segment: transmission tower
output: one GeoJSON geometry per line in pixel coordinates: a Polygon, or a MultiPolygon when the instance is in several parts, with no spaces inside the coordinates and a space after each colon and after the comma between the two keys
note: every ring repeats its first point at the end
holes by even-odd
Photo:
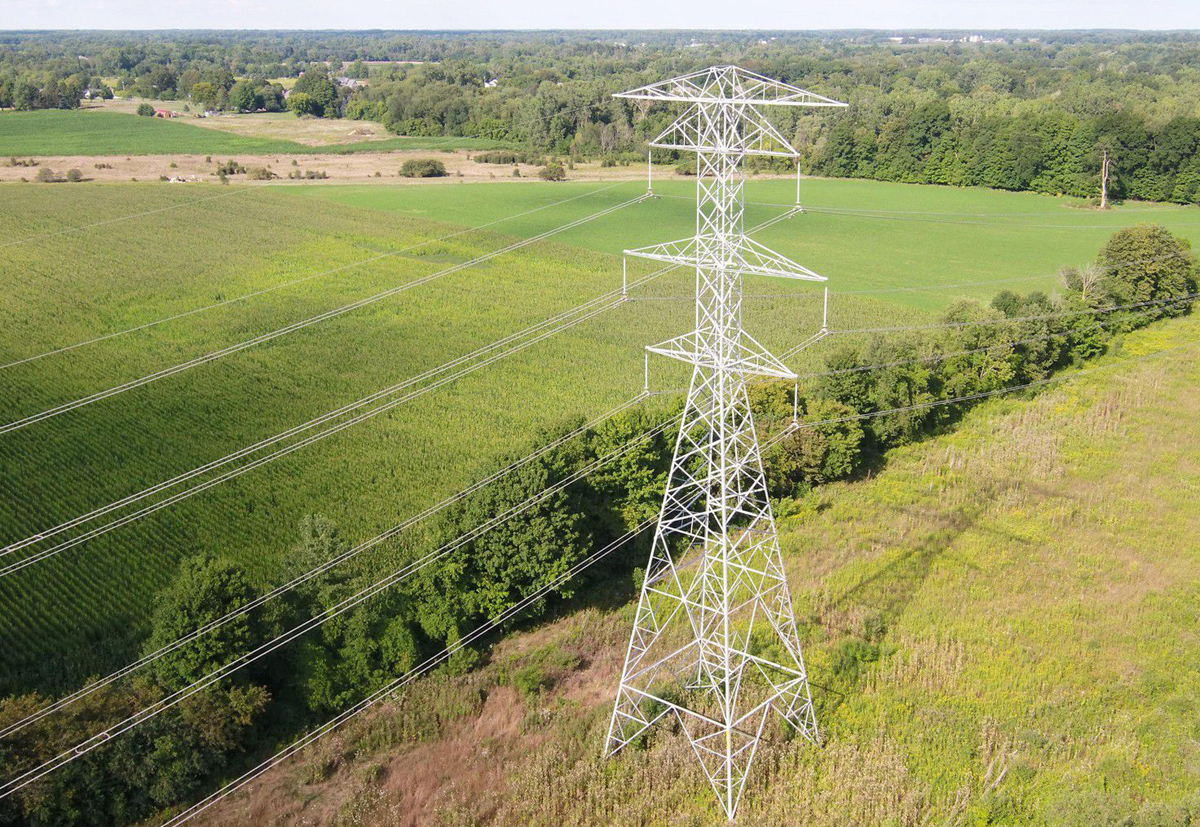
{"type": "Polygon", "coordinates": [[[816,281],[826,279],[744,236],[744,162],[747,155],[794,157],[798,154],[759,110],[761,106],[845,106],[838,102],[733,66],[715,67],[615,95],[620,98],[683,103],[687,108],[650,146],[697,152],[696,236],[626,252],[630,255],[692,267],[696,274],[695,330],[646,349],[693,365],[692,378],[605,748],[613,755],[662,718],[672,715],[688,738],[729,819],[733,818],[769,712],[776,710],[803,736],[815,742],[819,736],[747,393],[747,379],[755,375],[793,380],[796,375],[742,328],[742,276],[752,274],[816,281]]]}

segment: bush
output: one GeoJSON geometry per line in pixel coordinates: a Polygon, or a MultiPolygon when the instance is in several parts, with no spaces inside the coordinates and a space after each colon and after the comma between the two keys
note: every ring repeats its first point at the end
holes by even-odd
{"type": "Polygon", "coordinates": [[[153,117],[155,114],[155,108],[151,105],[147,103],[142,103],[137,106],[136,113],[137,115],[147,117],[153,117]]]}
{"type": "Polygon", "coordinates": [[[500,150],[495,151],[482,152],[473,156],[472,160],[477,163],[486,164],[513,164],[521,162],[529,162],[529,158],[528,153],[500,150]]]}
{"type": "Polygon", "coordinates": [[[288,179],[301,180],[329,179],[328,172],[322,170],[308,170],[302,171],[298,170],[294,170],[288,173],[288,179]]]}
{"type": "Polygon", "coordinates": [[[431,159],[411,159],[404,162],[400,170],[400,175],[409,178],[421,178],[444,177],[448,174],[442,161],[431,159]]]}
{"type": "Polygon", "coordinates": [[[60,180],[57,174],[51,169],[47,167],[41,167],[35,177],[35,181],[43,183],[52,183],[57,182],[60,180]]]}
{"type": "Polygon", "coordinates": [[[539,178],[545,181],[562,181],[566,180],[566,172],[562,165],[556,162],[552,162],[547,164],[539,170],[538,174],[539,178]]]}
{"type": "Polygon", "coordinates": [[[83,180],[82,171],[76,168],[71,168],[66,175],[66,181],[73,183],[79,182],[83,180]]]}

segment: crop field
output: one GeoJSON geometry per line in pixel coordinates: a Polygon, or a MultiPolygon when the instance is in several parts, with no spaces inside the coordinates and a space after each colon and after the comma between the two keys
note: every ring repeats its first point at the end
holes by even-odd
{"type": "MultiPolygon", "coordinates": [[[[759,751],[738,819],[754,825],[985,824],[1091,827],[1095,825],[1186,825],[1197,808],[1198,582],[1199,419],[1177,415],[1200,405],[1200,368],[1195,345],[1200,321],[1193,315],[1131,334],[1104,369],[1027,399],[996,399],[972,411],[954,432],[897,450],[872,480],[824,486],[808,495],[779,525],[825,743],[819,749],[772,731],[759,751]]],[[[709,824],[723,820],[685,739],[660,729],[644,747],[609,761],[599,755],[634,607],[625,593],[579,606],[500,641],[479,673],[429,679],[279,768],[204,816],[207,827],[289,818],[320,823],[375,823],[396,812],[418,823],[501,825],[709,824]]]]}
{"type": "MultiPolygon", "coordinates": [[[[383,291],[625,201],[644,191],[644,183],[546,185],[532,182],[434,187],[182,187],[106,184],[5,187],[0,214],[0,423],[20,419],[383,291]],[[29,361],[38,354],[211,305],[205,312],[29,361]],[[445,235],[524,211],[518,218],[451,238],[445,235]]],[[[598,414],[641,390],[642,347],[688,329],[690,275],[675,271],[631,292],[631,300],[412,402],[187,501],[0,580],[0,635],[13,644],[0,653],[0,689],[58,688],[130,658],[145,630],[150,595],[166,581],[180,557],[208,549],[239,560],[266,583],[282,579],[299,520],[318,512],[338,522],[352,540],[376,534],[535,445],[541,434],[598,414]]],[[[14,542],[431,368],[620,286],[622,249],[691,233],[690,182],[672,179],[655,185],[661,198],[634,203],[597,220],[258,346],[0,436],[0,545],[14,542]]],[[[1002,287],[1053,290],[1059,265],[1088,261],[1113,229],[1142,221],[1157,221],[1190,238],[1200,239],[1200,210],[1131,204],[1104,215],[1052,198],[859,182],[808,181],[803,192],[809,212],[772,226],[759,239],[830,277],[834,329],[926,319],[957,297],[987,298],[1002,287]]],[[[753,279],[745,319],[764,345],[781,351],[805,338],[820,325],[820,290],[811,285],[753,279]]],[[[792,181],[752,182],[748,226],[780,213],[794,192],[792,181]]],[[[654,364],[650,379],[657,390],[678,387],[680,375],[654,364]]],[[[631,260],[631,279],[656,269],[631,260]]],[[[392,558],[406,554],[402,542],[386,550],[392,558]]]]}
{"type": "Polygon", "coordinates": [[[494,146],[494,142],[467,138],[427,138],[396,136],[382,139],[326,144],[313,144],[275,137],[241,134],[194,125],[186,119],[165,119],[145,117],[119,112],[79,110],[40,110],[28,112],[0,112],[0,158],[15,156],[70,156],[208,154],[341,153],[369,151],[486,148],[494,146]]]}

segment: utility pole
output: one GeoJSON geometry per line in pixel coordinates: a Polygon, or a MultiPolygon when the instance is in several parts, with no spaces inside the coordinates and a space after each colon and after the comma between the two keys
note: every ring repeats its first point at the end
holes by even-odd
{"type": "Polygon", "coordinates": [[[747,380],[755,375],[795,381],[796,375],[742,328],[742,278],[748,274],[825,282],[825,278],[744,236],[744,163],[747,155],[794,157],[797,153],[757,108],[761,106],[842,106],[846,105],[732,66],[722,65],[616,95],[625,99],[685,103],[686,109],[650,146],[697,152],[697,228],[693,237],[634,250],[626,254],[692,267],[696,274],[695,330],[646,349],[693,365],[691,382],[606,743],[607,754],[615,754],[664,717],[671,716],[689,740],[728,818],[733,819],[769,713],[775,710],[804,737],[815,742],[819,735],[747,392],[747,380]],[[763,655],[750,638],[755,631],[775,637],[777,661],[763,655]]]}

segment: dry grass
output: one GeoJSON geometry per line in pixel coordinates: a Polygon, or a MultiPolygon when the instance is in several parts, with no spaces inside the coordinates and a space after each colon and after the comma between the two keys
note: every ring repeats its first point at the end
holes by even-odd
{"type": "MultiPolygon", "coordinates": [[[[512,166],[474,163],[471,151],[392,150],[377,152],[357,152],[350,154],[299,154],[277,153],[268,155],[230,154],[247,168],[260,167],[269,169],[279,177],[273,181],[254,181],[243,175],[230,176],[230,185],[268,186],[274,183],[331,184],[442,185],[458,183],[515,182],[537,183],[538,166],[520,163],[522,178],[512,178],[512,166]],[[446,166],[448,177],[433,179],[416,179],[400,177],[399,170],[405,159],[438,159],[446,166]],[[322,171],[329,175],[327,179],[297,181],[286,178],[291,172],[322,171]]],[[[177,155],[38,156],[39,167],[48,167],[61,174],[72,168],[79,168],[87,181],[127,182],[131,180],[157,182],[162,175],[198,181],[217,181],[216,165],[228,159],[226,155],[177,155]]],[[[597,163],[578,163],[568,174],[568,181],[590,181],[644,180],[646,173],[644,166],[603,168],[597,163]]],[[[0,165],[0,182],[20,182],[23,177],[31,183],[38,169],[0,165]]]]}
{"type": "MultiPolygon", "coordinates": [[[[1200,525],[1200,420],[1178,414],[1200,405],[1200,369],[1194,351],[1184,352],[1079,379],[1030,401],[998,400],[971,414],[958,432],[896,452],[876,479],[824,489],[782,531],[807,628],[809,658],[828,741],[822,750],[777,737],[760,751],[742,812],[743,824],[845,827],[981,824],[1098,825],[1182,825],[1196,811],[1200,756],[1195,697],[1200,685],[1196,532],[1200,525]],[[854,677],[839,673],[835,653],[864,634],[878,657],[854,677]]],[[[628,608],[615,612],[589,610],[503,641],[482,671],[450,681],[488,695],[480,711],[439,727],[440,737],[382,745],[341,767],[331,780],[297,789],[272,823],[494,825],[706,825],[723,823],[684,741],[664,730],[643,750],[607,763],[598,756],[628,621],[628,608]],[[537,696],[521,702],[503,682],[506,671],[548,649],[578,655],[580,665],[537,696]],[[443,773],[441,788],[417,801],[411,788],[388,779],[403,766],[415,780],[443,773]],[[354,775],[371,762],[385,766],[380,784],[354,775]],[[438,763],[448,755],[458,759],[452,773],[438,763]],[[513,702],[528,706],[518,726],[513,702]],[[316,806],[327,799],[355,802],[351,805],[316,806]],[[490,734],[486,747],[471,733],[490,734]]],[[[1198,337],[1200,321],[1186,318],[1130,337],[1124,355],[1168,348],[1198,337]]],[[[251,794],[273,800],[305,770],[293,765],[251,794]]],[[[397,713],[385,710],[345,736],[349,745],[397,713]]],[[[215,811],[208,824],[234,824],[247,810],[236,805],[215,811]]]]}

